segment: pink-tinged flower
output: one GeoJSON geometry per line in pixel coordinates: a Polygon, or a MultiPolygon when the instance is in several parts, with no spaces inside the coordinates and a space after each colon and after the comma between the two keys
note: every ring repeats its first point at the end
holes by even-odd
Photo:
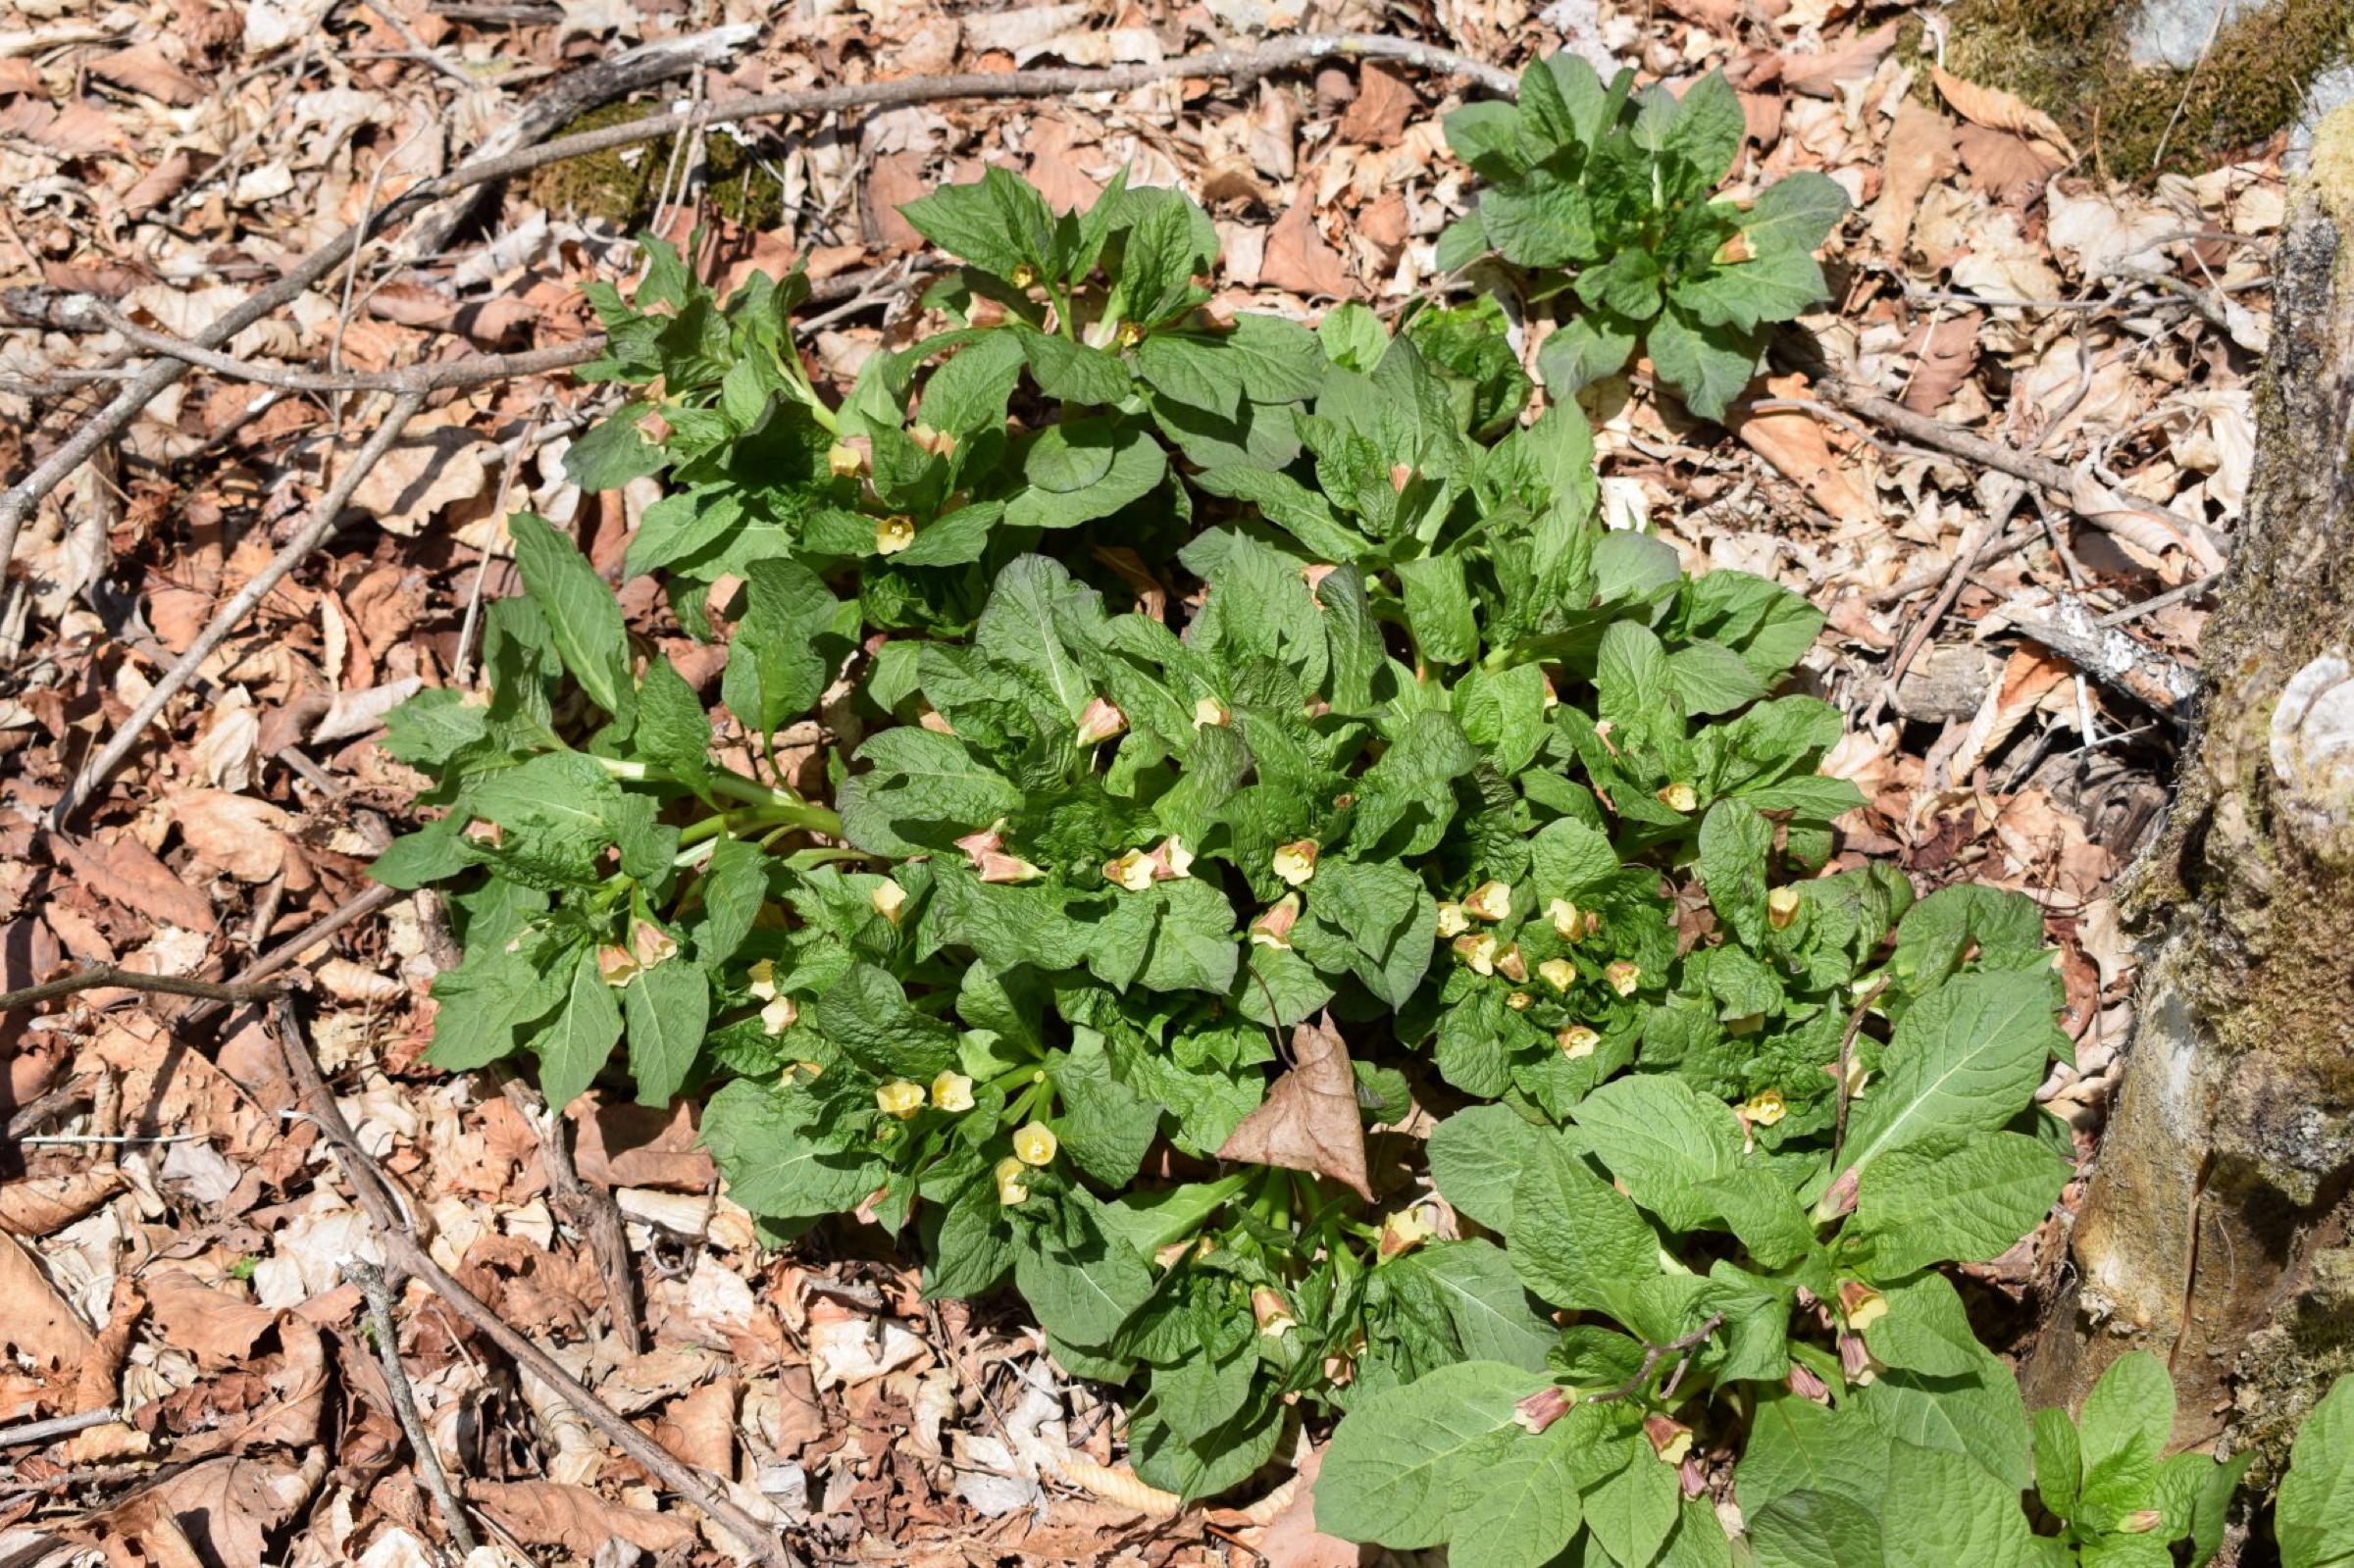
{"type": "Polygon", "coordinates": [[[1838,1338],[1838,1348],[1843,1372],[1851,1386],[1862,1386],[1872,1381],[1877,1365],[1861,1335],[1842,1334],[1838,1338]]]}
{"type": "Polygon", "coordinates": [[[631,953],[641,969],[649,969],[676,955],[680,945],[669,934],[650,922],[639,919],[633,921],[630,936],[631,953]]]}
{"type": "Polygon", "coordinates": [[[1574,1059],[1591,1056],[1600,1042],[1600,1036],[1591,1028],[1580,1025],[1571,1025],[1561,1030],[1556,1037],[1557,1044],[1567,1058],[1574,1059]]]}
{"type": "Polygon", "coordinates": [[[1390,1212],[1384,1219],[1377,1247],[1379,1256],[1386,1258],[1398,1256],[1413,1249],[1438,1234],[1436,1228],[1414,1207],[1390,1212]]]}
{"type": "Polygon", "coordinates": [[[1691,1451],[1694,1440],[1691,1428],[1663,1414],[1654,1412],[1644,1418],[1645,1435],[1660,1459],[1668,1464],[1680,1464],[1691,1451]]]}
{"type": "Polygon", "coordinates": [[[1118,707],[1102,698],[1098,697],[1091,700],[1078,719],[1078,741],[1083,746],[1091,746],[1120,735],[1128,727],[1126,717],[1118,707]]]}
{"type": "Polygon", "coordinates": [[[1606,966],[1605,978],[1614,991],[1622,997],[1630,995],[1640,986],[1642,975],[1640,966],[1630,961],[1618,960],[1606,966]]]}
{"type": "Polygon", "coordinates": [[[1001,885],[1026,883],[1042,878],[1046,873],[1039,867],[1022,858],[995,851],[980,855],[977,868],[981,883],[1001,885]]]}
{"type": "Polygon", "coordinates": [[[1839,1281],[1838,1295],[1841,1315],[1852,1332],[1862,1333],[1885,1316],[1888,1306],[1885,1296],[1878,1290],[1859,1280],[1839,1281]]]}
{"type": "Polygon", "coordinates": [[[1496,959],[1496,971],[1516,984],[1525,984],[1529,973],[1522,951],[1516,942],[1501,950],[1496,959]]]}
{"type": "Polygon", "coordinates": [[[1514,1407],[1513,1422],[1532,1435],[1541,1434],[1569,1411],[1575,1403],[1574,1391],[1557,1387],[1546,1387],[1520,1399],[1514,1407]]]}
{"type": "Polygon", "coordinates": [[[1250,940],[1255,945],[1277,950],[1290,950],[1289,935],[1301,913],[1301,902],[1297,893],[1289,893],[1254,920],[1250,928],[1250,940]]]}
{"type": "Polygon", "coordinates": [[[1105,880],[1128,891],[1141,891],[1150,886],[1155,879],[1151,858],[1143,849],[1131,849],[1104,864],[1101,870],[1105,880]]]}
{"type": "Polygon", "coordinates": [[[1504,920],[1511,912],[1512,890],[1509,885],[1499,881],[1490,881],[1482,884],[1462,900],[1463,912],[1475,919],[1491,923],[1504,920]]]}
{"type": "Polygon", "coordinates": [[[835,478],[855,478],[867,472],[871,462],[871,440],[865,436],[852,436],[830,445],[827,456],[829,471],[835,478]]]}
{"type": "Polygon", "coordinates": [[[1697,1453],[1687,1453],[1678,1466],[1678,1476],[1682,1494],[1687,1498],[1699,1498],[1708,1489],[1710,1476],[1707,1462],[1697,1453]]]}
{"type": "Polygon", "coordinates": [[[771,1037],[781,1036],[797,1022],[797,1004],[792,996],[778,995],[768,1000],[760,1014],[764,1034],[771,1037]]]}
{"type": "Polygon", "coordinates": [[[1258,1286],[1251,1290],[1251,1303],[1254,1319],[1260,1334],[1279,1339],[1296,1326],[1296,1319],[1288,1301],[1282,1293],[1270,1287],[1258,1286]]]}
{"type": "Polygon", "coordinates": [[[2118,1529],[2121,1533],[2133,1534],[2145,1534],[2158,1529],[2164,1519],[2163,1511],[2156,1509],[2143,1509],[2130,1512],[2120,1521],[2118,1529]]]}
{"type": "Polygon", "coordinates": [[[1003,846],[1001,832],[1003,825],[1002,820],[989,828],[953,840],[954,846],[965,854],[977,870],[982,854],[1002,850],[1003,846]]]}
{"type": "Polygon", "coordinates": [[[1820,1201],[1818,1211],[1825,1219],[1845,1216],[1854,1210],[1858,1202],[1859,1180],[1857,1172],[1851,1168],[1836,1180],[1820,1201]]]}
{"type": "Polygon", "coordinates": [[[1794,1395],[1826,1406],[1830,1401],[1829,1388],[1821,1377],[1804,1365],[1793,1361],[1785,1383],[1794,1395]]]}
{"type": "Polygon", "coordinates": [[[1497,944],[1492,934],[1463,935],[1455,939],[1453,946],[1459,960],[1469,966],[1480,976],[1494,975],[1497,944]]]}

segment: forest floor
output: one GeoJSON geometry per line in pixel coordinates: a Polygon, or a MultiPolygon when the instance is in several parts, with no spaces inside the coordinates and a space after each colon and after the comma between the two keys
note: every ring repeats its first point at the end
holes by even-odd
{"type": "MultiPolygon", "coordinates": [[[[350,1266],[386,1255],[267,1007],[126,986],[80,990],[2,1014],[0,1559],[161,1564],[442,1563],[448,1532],[401,1428],[402,1384],[485,1541],[469,1561],[744,1561],[744,1547],[497,1343],[519,1334],[815,1563],[1356,1563],[1285,1488],[1249,1509],[1173,1509],[1121,1472],[1121,1409],[1058,1371],[1014,1307],[923,1302],[913,1271],[872,1231],[765,1254],[696,1144],[692,1116],[589,1100],[553,1126],[528,1088],[427,1068],[432,976],[455,958],[432,899],[375,893],[363,868],[410,820],[421,780],[379,749],[383,714],[421,686],[464,682],[479,603],[516,590],[499,518],[526,506],[560,523],[614,573],[651,486],[587,497],[564,479],[563,450],[612,399],[554,371],[437,390],[259,605],[234,602],[354,466],[391,392],[304,381],[577,345],[595,329],[583,286],[632,277],[634,224],[687,242],[716,279],[803,261],[821,292],[804,336],[823,384],[918,330],[918,241],[895,205],[997,164],[1023,172],[1060,205],[1088,199],[1113,176],[1187,188],[1218,219],[1232,302],[1310,318],[1341,297],[1392,310],[1438,287],[1431,245],[1469,194],[1439,122],[1480,86],[1407,66],[1325,62],[1238,84],[1214,76],[998,102],[953,99],[703,128],[495,186],[473,211],[393,225],[175,383],[30,512],[0,603],[0,991],[105,966],[209,984],[296,973],[310,991],[308,1041],[346,1122],[473,1307],[413,1279],[398,1300],[390,1382],[350,1266]]],[[[373,211],[476,153],[562,131],[532,106],[628,50],[742,25],[638,99],[647,108],[954,71],[1113,67],[1331,28],[1411,36],[1508,70],[1563,45],[1674,80],[1722,66],[1750,113],[1742,185],[1818,168],[1858,205],[1827,252],[1837,298],[1796,329],[1732,429],[1695,422],[1637,376],[1590,390],[1612,521],[1653,529],[1688,561],[1774,576],[1827,612],[1806,677],[1852,721],[1832,768],[1864,788],[1841,854],[1895,859],[1924,887],[1968,877],[2031,893],[2060,948],[2076,1057],[2043,1090],[2091,1149],[2130,1020],[2130,966],[2114,885],[2161,816],[2202,628],[2250,480],[2253,385],[2268,334],[2267,248],[2284,208],[2277,143],[2210,173],[2134,178],[2017,99],[1938,71],[1939,38],[1851,0],[1558,0],[1078,2],[969,12],[954,0],[806,0],[768,15],[747,0],[141,0],[101,10],[27,0],[0,10],[0,472],[30,472],[136,374],[373,211]]],[[[2064,1212],[1979,1278],[2025,1322],[2066,1250],[2064,1212]]],[[[623,589],[634,622],[708,681],[724,650],[689,648],[642,582],[623,589]]]]}

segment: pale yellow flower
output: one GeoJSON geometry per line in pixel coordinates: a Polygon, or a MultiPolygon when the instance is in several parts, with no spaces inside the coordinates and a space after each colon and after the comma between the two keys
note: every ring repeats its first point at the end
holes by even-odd
{"type": "Polygon", "coordinates": [[[1497,881],[1491,881],[1481,885],[1465,897],[1461,906],[1464,913],[1475,919],[1487,922],[1496,922],[1505,919],[1510,912],[1512,892],[1510,885],[1497,881]]]}
{"type": "Polygon", "coordinates": [[[998,1162],[994,1173],[1000,1205],[1011,1206],[1025,1202],[1029,1194],[1025,1180],[1027,1169],[1019,1159],[1009,1156],[998,1162]]]}
{"type": "Polygon", "coordinates": [[[1641,971],[1639,966],[1631,961],[1619,960],[1606,966],[1605,975],[1609,985],[1621,996],[1629,996],[1639,987],[1641,981],[1641,971]]]}
{"type": "Polygon", "coordinates": [[[876,1098],[879,1109],[885,1114],[902,1120],[910,1119],[922,1108],[926,1100],[926,1092],[922,1086],[909,1081],[899,1080],[879,1087],[876,1090],[876,1098]]]}
{"type": "Polygon", "coordinates": [[[1574,965],[1566,959],[1555,958],[1541,963],[1538,967],[1538,976],[1558,992],[1564,992],[1575,983],[1577,976],[1574,965]]]}
{"type": "Polygon", "coordinates": [[[775,964],[773,959],[762,959],[749,966],[747,987],[752,996],[763,1001],[774,1000],[778,994],[775,983],[775,964]]]}
{"type": "Polygon", "coordinates": [[[797,1021],[797,1005],[792,996],[778,995],[766,1003],[760,1015],[764,1033],[772,1037],[782,1035],[797,1021]]]}
{"type": "Polygon", "coordinates": [[[1154,879],[1152,858],[1143,849],[1131,849],[1122,855],[1105,863],[1102,869],[1106,880],[1129,891],[1141,891],[1151,885],[1154,879]]]}
{"type": "Polygon", "coordinates": [[[971,1110],[975,1102],[972,1078],[950,1070],[938,1074],[931,1085],[931,1098],[933,1105],[944,1111],[958,1114],[971,1110]]]}
{"type": "Polygon", "coordinates": [[[1458,936],[1452,944],[1459,959],[1480,975],[1489,976],[1495,974],[1497,945],[1493,935],[1483,934],[1458,936]]]}
{"type": "Polygon", "coordinates": [[[1272,871],[1281,881],[1294,887],[1305,885],[1313,878],[1318,852],[1318,844],[1312,839],[1300,839],[1275,849],[1272,858],[1272,871]]]}
{"type": "Polygon", "coordinates": [[[1671,783],[1657,792],[1657,797],[1670,809],[1682,813],[1687,813],[1695,809],[1697,802],[1696,792],[1691,784],[1684,783],[1671,783]]]}
{"type": "Polygon", "coordinates": [[[1592,1055],[1600,1042],[1600,1036],[1588,1026],[1572,1025],[1561,1029],[1556,1036],[1557,1043],[1567,1058],[1576,1059],[1592,1055]]]}
{"type": "Polygon", "coordinates": [[[1571,901],[1565,898],[1555,898],[1547,905],[1547,912],[1558,936],[1564,941],[1576,941],[1582,933],[1579,910],[1571,901]]]}
{"type": "Polygon", "coordinates": [[[1025,1165],[1043,1167],[1052,1163],[1058,1148],[1058,1141],[1052,1130],[1040,1122],[1033,1121],[1018,1129],[1011,1138],[1016,1157],[1025,1165]]]}
{"type": "Polygon", "coordinates": [[[1786,929],[1795,921],[1802,903],[1802,896],[1795,886],[1777,886],[1769,891],[1766,902],[1769,925],[1775,929],[1786,929]]]}
{"type": "Polygon", "coordinates": [[[1757,1126],[1771,1127],[1783,1120],[1787,1113],[1786,1101],[1778,1088],[1768,1087],[1746,1101],[1740,1109],[1748,1121],[1757,1126]]]}
{"type": "Polygon", "coordinates": [[[1437,936],[1442,938],[1453,938],[1468,930],[1469,920],[1462,904],[1445,901],[1437,906],[1437,936]]]}
{"type": "Polygon", "coordinates": [[[878,554],[887,556],[904,551],[916,541],[916,530],[911,520],[904,516],[892,516],[877,521],[875,528],[875,549],[878,554]]]}
{"type": "Polygon", "coordinates": [[[875,911],[896,926],[898,922],[908,896],[904,888],[895,882],[887,880],[875,888],[870,897],[870,902],[875,911]]]}
{"type": "Polygon", "coordinates": [[[1229,723],[1230,713],[1223,703],[1212,697],[1202,697],[1195,704],[1193,719],[1194,728],[1198,729],[1206,726],[1223,727],[1229,723]]]}

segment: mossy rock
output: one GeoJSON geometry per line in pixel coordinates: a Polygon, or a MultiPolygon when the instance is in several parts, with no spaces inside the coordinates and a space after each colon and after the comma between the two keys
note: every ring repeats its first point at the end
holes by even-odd
{"type": "MultiPolygon", "coordinates": [[[[532,173],[529,188],[532,199],[551,212],[576,219],[601,218],[629,232],[650,224],[663,178],[670,168],[670,140],[665,138],[549,164],[532,173]]],[[[712,127],[703,137],[703,187],[710,210],[732,223],[754,231],[776,228],[784,218],[784,191],[777,175],[729,127],[712,127]]],[[[663,112],[659,104],[623,101],[588,111],[558,129],[558,136],[633,123],[663,112]]]]}
{"type": "Polygon", "coordinates": [[[1960,0],[1951,11],[1946,69],[1971,81],[2008,90],[2056,118],[2106,177],[2139,182],[2161,172],[2197,173],[2259,146],[2298,121],[2314,79],[2332,66],[2354,60],[2354,0],[2275,0],[2243,9],[2219,27],[2202,60],[2189,70],[2135,64],[2129,39],[2136,8],[2107,0],[1960,0]]]}

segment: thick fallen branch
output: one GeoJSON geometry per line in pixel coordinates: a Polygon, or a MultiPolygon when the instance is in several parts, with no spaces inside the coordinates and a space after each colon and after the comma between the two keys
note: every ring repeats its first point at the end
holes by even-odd
{"type": "Polygon", "coordinates": [[[437,1264],[410,1228],[402,1201],[355,1138],[310,1050],[306,1035],[290,1001],[281,996],[272,1010],[281,1047],[303,1109],[337,1154],[357,1203],[370,1220],[392,1267],[424,1283],[526,1371],[559,1392],[595,1430],[659,1482],[712,1518],[771,1568],[807,1568],[801,1559],[770,1529],[597,1396],[524,1334],[513,1328],[437,1264]]]}
{"type": "Polygon", "coordinates": [[[353,456],[304,527],[215,616],[180,658],[155,684],[103,749],[83,769],[53,806],[49,826],[59,832],[139,743],[145,731],[220,644],[241,625],[246,615],[328,537],[359,485],[424,405],[423,393],[403,392],[368,442],[353,456]]]}
{"type": "MultiPolygon", "coordinates": [[[[1464,77],[1506,97],[1516,93],[1516,78],[1502,69],[1412,40],[1371,34],[1322,33],[1278,39],[1253,49],[1214,48],[1153,63],[1099,69],[1035,69],[998,74],[969,73],[757,95],[646,118],[472,161],[411,187],[371,217],[339,233],[194,335],[196,346],[217,350],[242,330],[293,301],[339,266],[369,235],[448,196],[571,158],[667,136],[686,127],[735,124],[749,120],[947,100],[1042,97],[1127,90],[1168,79],[1195,77],[1245,83],[1284,70],[1333,57],[1383,59],[1464,77]]],[[[125,430],[152,400],[187,373],[186,361],[165,357],[145,367],[101,410],[0,497],[0,574],[12,560],[23,524],[41,500],[105,443],[125,430]]]]}

